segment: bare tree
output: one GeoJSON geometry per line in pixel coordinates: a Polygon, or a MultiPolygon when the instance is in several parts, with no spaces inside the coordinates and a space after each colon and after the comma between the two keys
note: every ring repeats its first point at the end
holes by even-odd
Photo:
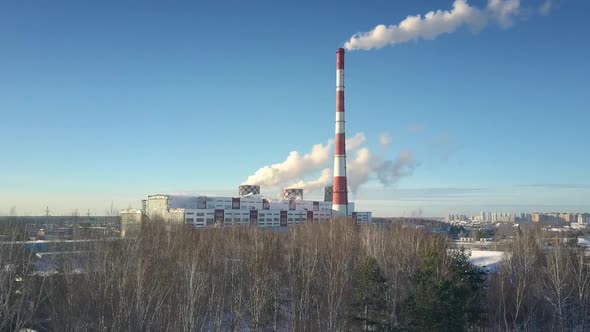
{"type": "Polygon", "coordinates": [[[285,257],[290,299],[290,307],[292,312],[290,318],[291,322],[290,327],[290,331],[314,331],[318,327],[312,324],[314,316],[317,312],[320,300],[319,291],[320,286],[317,282],[320,277],[319,265],[320,261],[320,234],[315,230],[318,228],[308,224],[298,227],[294,227],[289,230],[289,240],[287,246],[285,257]]]}
{"type": "Polygon", "coordinates": [[[321,229],[324,228],[325,235],[322,249],[323,257],[321,266],[324,281],[322,287],[324,292],[323,299],[321,306],[320,324],[324,323],[324,329],[328,331],[339,331],[344,329],[346,325],[348,314],[348,309],[347,305],[352,289],[352,277],[359,260],[360,248],[360,243],[356,225],[352,222],[344,218],[315,226],[321,229]]]}
{"type": "Polygon", "coordinates": [[[590,328],[588,320],[588,313],[590,310],[590,268],[586,261],[585,254],[585,250],[581,248],[575,250],[570,257],[570,261],[573,285],[573,295],[575,299],[576,306],[574,310],[575,312],[575,328],[583,330],[590,328]]]}
{"type": "Polygon", "coordinates": [[[554,244],[546,256],[546,265],[543,269],[543,281],[545,298],[553,308],[553,330],[563,331],[566,327],[564,323],[567,319],[568,309],[570,300],[573,290],[571,286],[571,262],[569,250],[561,239],[556,238],[554,244]]]}
{"type": "Polygon", "coordinates": [[[34,268],[33,263],[34,257],[34,253],[26,247],[25,243],[12,241],[15,239],[20,238],[22,231],[18,225],[14,224],[10,224],[5,228],[10,242],[0,242],[0,330],[17,330],[35,323],[35,314],[39,304],[42,300],[45,284],[42,278],[40,283],[37,278],[33,274],[34,268]]]}

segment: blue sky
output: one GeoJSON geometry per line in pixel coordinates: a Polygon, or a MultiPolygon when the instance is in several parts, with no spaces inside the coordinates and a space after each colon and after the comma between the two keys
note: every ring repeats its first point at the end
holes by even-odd
{"type": "MultiPolygon", "coordinates": [[[[47,205],[56,213],[66,213],[76,208],[101,214],[113,201],[117,207],[137,206],[140,199],[150,193],[235,193],[237,185],[264,165],[282,162],[293,149],[306,154],[313,144],[324,143],[333,136],[335,68],[335,49],[342,46],[354,33],[368,31],[378,24],[397,24],[408,15],[423,14],[431,10],[452,8],[452,1],[324,1],[179,1],[169,4],[153,1],[50,2],[26,1],[0,3],[0,215],[15,205],[20,214],[41,214],[47,205]]],[[[561,210],[590,212],[590,178],[588,90],[590,83],[590,45],[585,32],[590,31],[590,22],[584,18],[590,7],[585,1],[562,0],[547,16],[536,13],[542,1],[521,1],[522,12],[507,29],[492,23],[475,35],[467,27],[431,40],[417,40],[376,50],[347,52],[346,65],[347,135],[363,132],[367,136],[366,146],[384,158],[394,158],[402,150],[411,150],[419,163],[413,173],[386,187],[371,178],[354,196],[358,209],[373,210],[376,215],[408,215],[421,209],[425,215],[441,215],[450,212],[561,210]],[[387,148],[378,146],[379,136],[388,131],[394,142],[387,148]]],[[[472,6],[485,7],[485,1],[468,1],[472,6]]]]}

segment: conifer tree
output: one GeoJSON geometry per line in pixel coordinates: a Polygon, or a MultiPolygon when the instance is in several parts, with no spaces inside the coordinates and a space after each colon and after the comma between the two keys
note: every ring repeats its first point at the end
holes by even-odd
{"type": "Polygon", "coordinates": [[[377,261],[374,257],[368,256],[363,261],[359,267],[355,278],[356,286],[353,293],[352,314],[353,321],[359,324],[362,331],[380,331],[384,329],[388,311],[386,297],[385,299],[387,285],[377,261]]]}

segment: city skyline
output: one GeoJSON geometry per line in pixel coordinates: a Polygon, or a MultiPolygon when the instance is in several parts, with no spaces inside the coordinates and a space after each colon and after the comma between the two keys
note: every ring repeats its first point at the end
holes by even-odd
{"type": "MultiPolygon", "coordinates": [[[[217,3],[160,5],[155,3],[125,4],[102,2],[98,5],[69,3],[0,5],[0,111],[0,145],[4,155],[0,168],[0,214],[7,214],[13,205],[23,214],[41,215],[47,206],[57,214],[90,209],[98,215],[113,203],[117,208],[138,207],[140,198],[153,193],[237,195],[237,187],[265,166],[287,165],[293,150],[301,156],[314,153],[313,146],[329,147],[320,162],[274,185],[262,186],[262,192],[274,198],[281,186],[322,179],[323,169],[331,167],[334,106],[334,50],[360,34],[372,31],[378,24],[395,25],[414,15],[440,9],[452,13],[454,1],[435,1],[424,3],[376,3],[372,5],[301,2],[286,5],[273,2],[234,3],[229,7],[217,3]]],[[[582,16],[589,4],[569,2],[516,1],[519,10],[509,17],[491,18],[475,34],[468,20],[459,21],[432,40],[419,37],[375,50],[347,51],[346,102],[348,140],[357,137],[348,147],[353,169],[380,162],[401,163],[400,173],[381,174],[376,166],[356,173],[357,185],[350,194],[360,209],[373,211],[375,216],[408,216],[420,210],[424,216],[443,216],[452,211],[475,214],[479,211],[553,211],[590,212],[590,180],[587,125],[590,115],[584,111],[590,47],[582,42],[590,25],[582,16]]],[[[473,8],[486,8],[486,1],[468,1],[473,8]]],[[[317,190],[305,196],[320,199],[323,190],[317,190]]],[[[379,39],[387,44],[399,39],[379,39]]]]}

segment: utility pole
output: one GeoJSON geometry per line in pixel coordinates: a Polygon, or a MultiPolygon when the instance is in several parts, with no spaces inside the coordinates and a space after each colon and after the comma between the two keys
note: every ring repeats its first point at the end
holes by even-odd
{"type": "Polygon", "coordinates": [[[112,227],[113,227],[114,223],[114,203],[115,202],[111,201],[109,215],[108,221],[109,225],[107,226],[112,227]]]}
{"type": "Polygon", "coordinates": [[[75,209],[72,214],[74,220],[73,221],[75,227],[79,226],[78,225],[78,218],[79,216],[78,209],[75,209]]]}
{"type": "Polygon", "coordinates": [[[45,210],[45,219],[48,229],[49,227],[50,211],[48,205],[45,210]]]}

